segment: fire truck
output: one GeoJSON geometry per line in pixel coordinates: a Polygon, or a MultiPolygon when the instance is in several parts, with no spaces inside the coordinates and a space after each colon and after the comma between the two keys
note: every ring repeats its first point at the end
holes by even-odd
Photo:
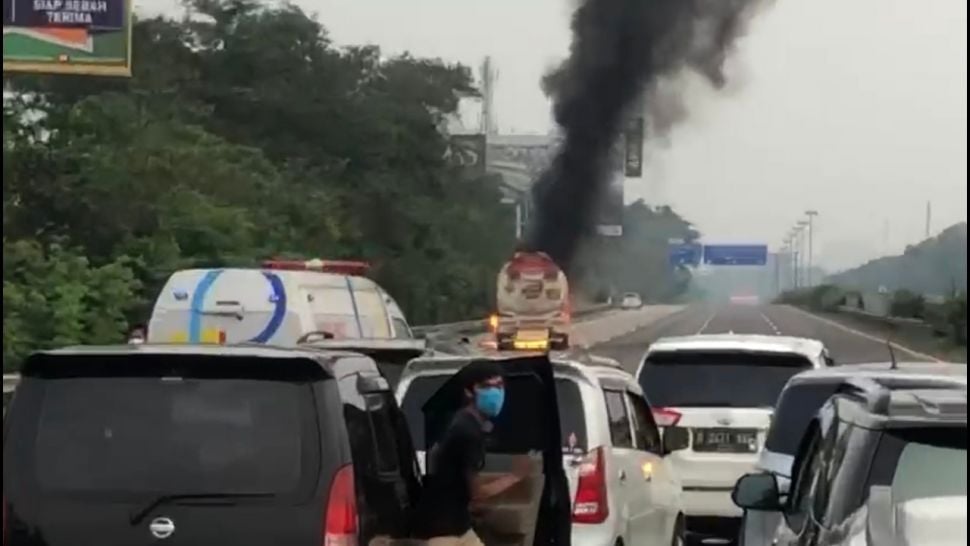
{"type": "Polygon", "coordinates": [[[565,273],[547,254],[540,252],[518,252],[501,268],[497,282],[497,310],[490,320],[498,350],[559,350],[568,348],[571,317],[569,288],[565,273]]]}

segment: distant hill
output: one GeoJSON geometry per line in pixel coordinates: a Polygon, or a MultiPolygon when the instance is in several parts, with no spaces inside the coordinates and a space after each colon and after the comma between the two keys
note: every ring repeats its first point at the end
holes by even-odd
{"type": "Polygon", "coordinates": [[[908,247],[902,255],[878,258],[859,267],[830,276],[829,282],[866,291],[874,291],[883,286],[890,290],[905,289],[928,295],[946,295],[955,290],[967,290],[967,223],[963,222],[947,228],[937,236],[908,247]]]}

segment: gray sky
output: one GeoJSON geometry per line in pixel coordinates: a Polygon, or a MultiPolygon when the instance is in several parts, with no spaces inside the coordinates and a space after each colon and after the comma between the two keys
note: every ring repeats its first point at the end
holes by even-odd
{"type": "MultiPolygon", "coordinates": [[[[776,0],[776,5],[756,20],[734,58],[735,86],[717,96],[699,84],[690,86],[691,119],[674,132],[671,146],[649,150],[649,165],[643,180],[627,182],[627,201],[642,197],[653,203],[668,202],[697,225],[708,241],[764,242],[774,247],[807,207],[819,210],[816,248],[825,265],[842,268],[903,247],[922,238],[926,200],[932,202],[934,231],[967,218],[967,0],[776,0]],[[888,221],[888,244],[883,234],[888,221]]],[[[492,56],[500,72],[496,92],[497,119],[502,132],[547,132],[551,127],[549,104],[537,85],[543,71],[568,53],[571,0],[296,0],[297,4],[318,17],[339,44],[379,44],[389,55],[407,50],[417,55],[439,57],[477,66],[485,55],[492,56]]],[[[175,11],[172,0],[135,0],[143,12],[175,11]]],[[[478,115],[470,108],[465,119],[474,126],[478,115]]]]}

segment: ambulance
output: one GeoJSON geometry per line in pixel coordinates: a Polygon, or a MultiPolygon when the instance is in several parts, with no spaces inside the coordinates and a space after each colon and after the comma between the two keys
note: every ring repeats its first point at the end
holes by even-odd
{"type": "Polygon", "coordinates": [[[400,307],[378,284],[364,276],[369,267],[365,262],[321,260],[308,261],[274,260],[264,262],[261,268],[221,268],[180,270],[171,275],[156,300],[148,327],[147,339],[148,343],[205,343],[228,344],[251,343],[287,346],[316,341],[353,339],[413,340],[414,336],[400,307]]]}

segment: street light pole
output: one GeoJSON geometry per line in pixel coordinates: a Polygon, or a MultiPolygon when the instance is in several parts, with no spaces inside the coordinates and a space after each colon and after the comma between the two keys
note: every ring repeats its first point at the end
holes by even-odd
{"type": "MultiPolygon", "coordinates": [[[[799,247],[802,257],[800,264],[802,268],[805,268],[806,263],[805,256],[805,233],[808,226],[808,222],[804,220],[797,221],[796,228],[798,233],[799,243],[799,247]]],[[[806,275],[807,271],[800,271],[799,273],[802,284],[807,287],[810,286],[806,281],[808,276],[806,275]]]]}
{"type": "Polygon", "coordinates": [[[808,240],[807,269],[807,283],[809,287],[813,286],[813,264],[814,224],[814,219],[819,213],[815,210],[807,210],[805,213],[808,218],[807,224],[808,228],[808,240]]]}

